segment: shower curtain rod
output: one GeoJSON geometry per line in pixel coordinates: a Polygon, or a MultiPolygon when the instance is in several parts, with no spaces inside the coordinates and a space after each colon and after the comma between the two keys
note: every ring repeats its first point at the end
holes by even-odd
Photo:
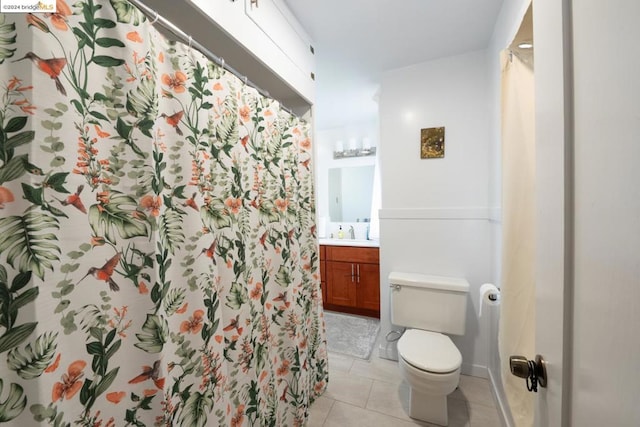
{"type": "MultiPolygon", "coordinates": [[[[128,0],[145,14],[152,25],[158,23],[171,32],[175,36],[183,42],[189,45],[189,47],[194,48],[211,60],[243,81],[244,84],[253,87],[263,96],[274,99],[269,93],[250,80],[244,75],[234,68],[226,63],[223,58],[216,55],[196,40],[193,39],[192,36],[186,33],[166,18],[140,0],[128,0]]],[[[292,115],[297,117],[292,110],[286,107],[279,101],[280,108],[292,115]]]]}

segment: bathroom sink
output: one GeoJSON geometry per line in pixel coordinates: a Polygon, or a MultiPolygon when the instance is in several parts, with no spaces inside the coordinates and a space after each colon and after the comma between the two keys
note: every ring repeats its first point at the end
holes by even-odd
{"type": "Polygon", "coordinates": [[[348,246],[369,247],[379,247],[379,241],[375,240],[355,239],[348,239],[324,238],[320,238],[319,241],[320,245],[348,246]]]}

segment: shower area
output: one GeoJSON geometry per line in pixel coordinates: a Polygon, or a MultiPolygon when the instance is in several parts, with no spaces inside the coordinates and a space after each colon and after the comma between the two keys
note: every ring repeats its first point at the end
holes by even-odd
{"type": "Polygon", "coordinates": [[[67,2],[58,0],[56,13],[0,14],[0,297],[0,424],[19,426],[32,424],[102,426],[304,425],[310,404],[325,390],[328,377],[317,242],[310,125],[255,88],[220,59],[203,54],[191,36],[177,43],[153,27],[170,25],[169,21],[137,3],[124,0],[67,2]]]}
{"type": "Polygon", "coordinates": [[[521,354],[530,355],[535,353],[536,305],[535,269],[536,265],[536,168],[533,21],[533,7],[530,2],[525,9],[516,33],[506,48],[500,52],[500,105],[501,142],[495,154],[499,165],[500,182],[501,220],[494,224],[494,238],[498,243],[500,256],[495,270],[499,271],[501,285],[499,306],[488,308],[486,319],[481,319],[489,332],[488,375],[495,390],[499,408],[507,426],[531,426],[534,422],[535,394],[528,391],[523,380],[512,375],[509,369],[509,356],[521,354]]]}

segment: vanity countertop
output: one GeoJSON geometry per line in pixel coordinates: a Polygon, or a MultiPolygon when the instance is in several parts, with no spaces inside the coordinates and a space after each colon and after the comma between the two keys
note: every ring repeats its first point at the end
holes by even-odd
{"type": "Polygon", "coordinates": [[[379,240],[351,239],[347,239],[325,238],[319,238],[319,245],[345,246],[368,247],[379,247],[379,240]]]}

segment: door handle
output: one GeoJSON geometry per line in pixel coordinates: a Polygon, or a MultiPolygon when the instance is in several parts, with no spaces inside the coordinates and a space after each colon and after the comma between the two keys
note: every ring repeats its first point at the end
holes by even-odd
{"type": "Polygon", "coordinates": [[[351,264],[351,281],[354,282],[354,266],[355,265],[351,264]]]}
{"type": "Polygon", "coordinates": [[[535,360],[529,360],[523,356],[515,355],[510,357],[509,361],[511,374],[521,378],[525,378],[528,391],[533,392],[537,392],[537,388],[538,384],[544,388],[547,386],[547,380],[546,363],[541,355],[536,355],[535,360]]]}
{"type": "Polygon", "coordinates": [[[360,283],[360,271],[359,264],[357,264],[357,274],[356,279],[357,277],[357,283],[360,283]]]}

